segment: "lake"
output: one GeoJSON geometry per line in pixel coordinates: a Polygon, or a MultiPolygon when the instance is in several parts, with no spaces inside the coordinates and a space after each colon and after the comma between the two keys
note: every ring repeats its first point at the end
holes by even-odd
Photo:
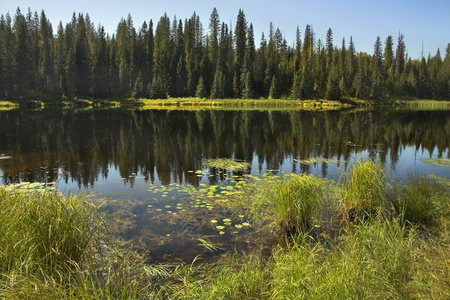
{"type": "Polygon", "coordinates": [[[406,177],[409,173],[432,174],[450,179],[450,170],[448,166],[450,139],[450,110],[414,110],[403,108],[380,107],[369,109],[348,109],[332,111],[314,111],[202,110],[194,111],[176,110],[92,109],[57,109],[0,111],[0,175],[2,185],[24,182],[39,182],[55,186],[65,194],[81,194],[97,204],[101,203],[111,228],[142,251],[153,261],[162,261],[179,258],[190,261],[204,250],[198,246],[204,238],[222,244],[224,249],[236,249],[246,251],[254,247],[271,248],[272,241],[254,231],[246,216],[231,212],[223,205],[217,205],[206,197],[199,197],[198,192],[214,197],[231,190],[247,175],[258,177],[288,173],[306,173],[337,181],[355,160],[371,158],[382,165],[391,178],[406,177]],[[232,158],[252,164],[245,172],[229,172],[205,166],[205,160],[214,158],[232,158]],[[213,221],[229,220],[233,225],[218,230],[213,221]]]}

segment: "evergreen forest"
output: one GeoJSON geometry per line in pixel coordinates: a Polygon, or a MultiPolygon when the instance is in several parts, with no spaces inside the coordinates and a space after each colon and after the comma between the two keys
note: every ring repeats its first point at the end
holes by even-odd
{"type": "Polygon", "coordinates": [[[239,10],[235,25],[228,25],[221,20],[215,7],[210,15],[208,27],[204,27],[196,13],[184,21],[175,17],[171,20],[165,13],[155,25],[152,20],[135,28],[131,15],[120,20],[115,33],[108,35],[102,25],[95,26],[88,14],[73,14],[71,22],[64,24],[60,21],[55,30],[43,11],[39,14],[30,10],[23,14],[19,7],[12,18],[8,12],[0,17],[0,98],[72,98],[76,97],[109,98],[125,97],[159,99],[170,97],[269,99],[302,99],[321,98],[336,100],[346,97],[362,99],[387,99],[398,98],[450,100],[450,42],[442,55],[439,48],[435,55],[416,59],[408,57],[404,36],[400,33],[395,39],[391,34],[383,39],[378,36],[374,41],[373,53],[358,52],[352,39],[334,42],[332,28],[328,29],[325,41],[318,39],[311,25],[306,25],[303,32],[297,27],[295,40],[291,45],[285,39],[280,28],[274,28],[272,22],[267,36],[263,32],[258,45],[255,39],[253,25],[247,21],[243,10],[239,10]]]}

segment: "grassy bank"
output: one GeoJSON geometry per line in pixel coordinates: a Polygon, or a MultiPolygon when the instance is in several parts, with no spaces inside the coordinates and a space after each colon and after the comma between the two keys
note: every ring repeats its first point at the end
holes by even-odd
{"type": "MultiPolygon", "coordinates": [[[[247,180],[239,185],[240,193],[230,193],[224,204],[237,214],[246,214],[257,232],[266,234],[268,238],[278,237],[279,244],[267,255],[261,251],[250,253],[226,253],[216,263],[203,263],[201,257],[191,262],[157,265],[145,264],[145,259],[119,242],[108,233],[96,208],[79,198],[62,198],[53,191],[34,187],[0,187],[0,230],[6,233],[0,240],[0,298],[15,299],[23,298],[130,299],[390,299],[442,299],[450,297],[450,207],[448,182],[429,176],[412,175],[404,180],[388,181],[381,166],[369,161],[355,163],[349,172],[338,183],[309,175],[286,174],[281,178],[275,175],[266,175],[261,178],[247,176],[247,180]]],[[[208,251],[217,251],[219,245],[207,244],[208,251]]]]}
{"type": "Polygon", "coordinates": [[[0,102],[0,109],[30,108],[34,109],[38,109],[46,107],[77,108],[118,107],[138,108],[144,110],[159,109],[172,110],[170,109],[182,110],[225,109],[230,110],[261,109],[268,110],[272,109],[303,110],[323,110],[338,109],[348,107],[362,107],[382,105],[386,105],[407,106],[411,108],[423,108],[444,109],[449,108],[450,102],[446,101],[424,100],[368,100],[346,97],[342,97],[340,101],[334,101],[323,99],[302,100],[282,99],[211,99],[189,98],[149,99],[119,98],[121,99],[70,99],[66,98],[62,99],[53,98],[36,100],[30,99],[22,99],[10,101],[4,101],[0,102]]]}

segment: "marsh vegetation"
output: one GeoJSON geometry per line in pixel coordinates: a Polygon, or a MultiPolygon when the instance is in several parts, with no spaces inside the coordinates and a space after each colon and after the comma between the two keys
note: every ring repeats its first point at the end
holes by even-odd
{"type": "MultiPolygon", "coordinates": [[[[221,196],[220,206],[224,206],[231,211],[230,218],[208,223],[210,227],[231,227],[231,222],[244,216],[255,230],[252,234],[263,234],[267,239],[276,237],[278,242],[268,253],[257,247],[247,253],[223,251],[222,245],[212,242],[206,237],[197,240],[206,255],[210,252],[222,252],[218,260],[207,262],[201,255],[188,262],[148,263],[143,255],[109,231],[98,208],[78,197],[65,197],[54,189],[38,184],[20,184],[0,188],[1,229],[3,234],[0,240],[1,260],[0,297],[11,299],[34,297],[60,299],[71,297],[89,299],[120,298],[135,299],[162,298],[240,299],[247,298],[270,299],[298,298],[302,299],[335,297],[359,299],[445,297],[450,296],[448,252],[450,248],[450,222],[449,183],[430,176],[412,175],[405,181],[388,183],[381,167],[369,160],[356,162],[341,180],[327,180],[311,175],[287,174],[283,177],[267,174],[262,178],[245,175],[238,192],[221,196]],[[353,203],[347,202],[351,194],[353,203]]],[[[198,199],[208,199],[208,193],[192,190],[191,197],[198,199]]]]}

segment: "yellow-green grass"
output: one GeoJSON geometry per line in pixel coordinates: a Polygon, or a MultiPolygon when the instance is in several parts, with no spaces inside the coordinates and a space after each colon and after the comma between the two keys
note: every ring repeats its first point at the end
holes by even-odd
{"type": "Polygon", "coordinates": [[[386,193],[385,175],[381,167],[370,160],[364,162],[361,159],[354,164],[349,173],[345,175],[343,186],[343,192],[341,205],[342,207],[342,212],[346,221],[353,222],[357,222],[368,219],[372,219],[376,216],[381,214],[384,203],[385,205],[386,193]]]}

